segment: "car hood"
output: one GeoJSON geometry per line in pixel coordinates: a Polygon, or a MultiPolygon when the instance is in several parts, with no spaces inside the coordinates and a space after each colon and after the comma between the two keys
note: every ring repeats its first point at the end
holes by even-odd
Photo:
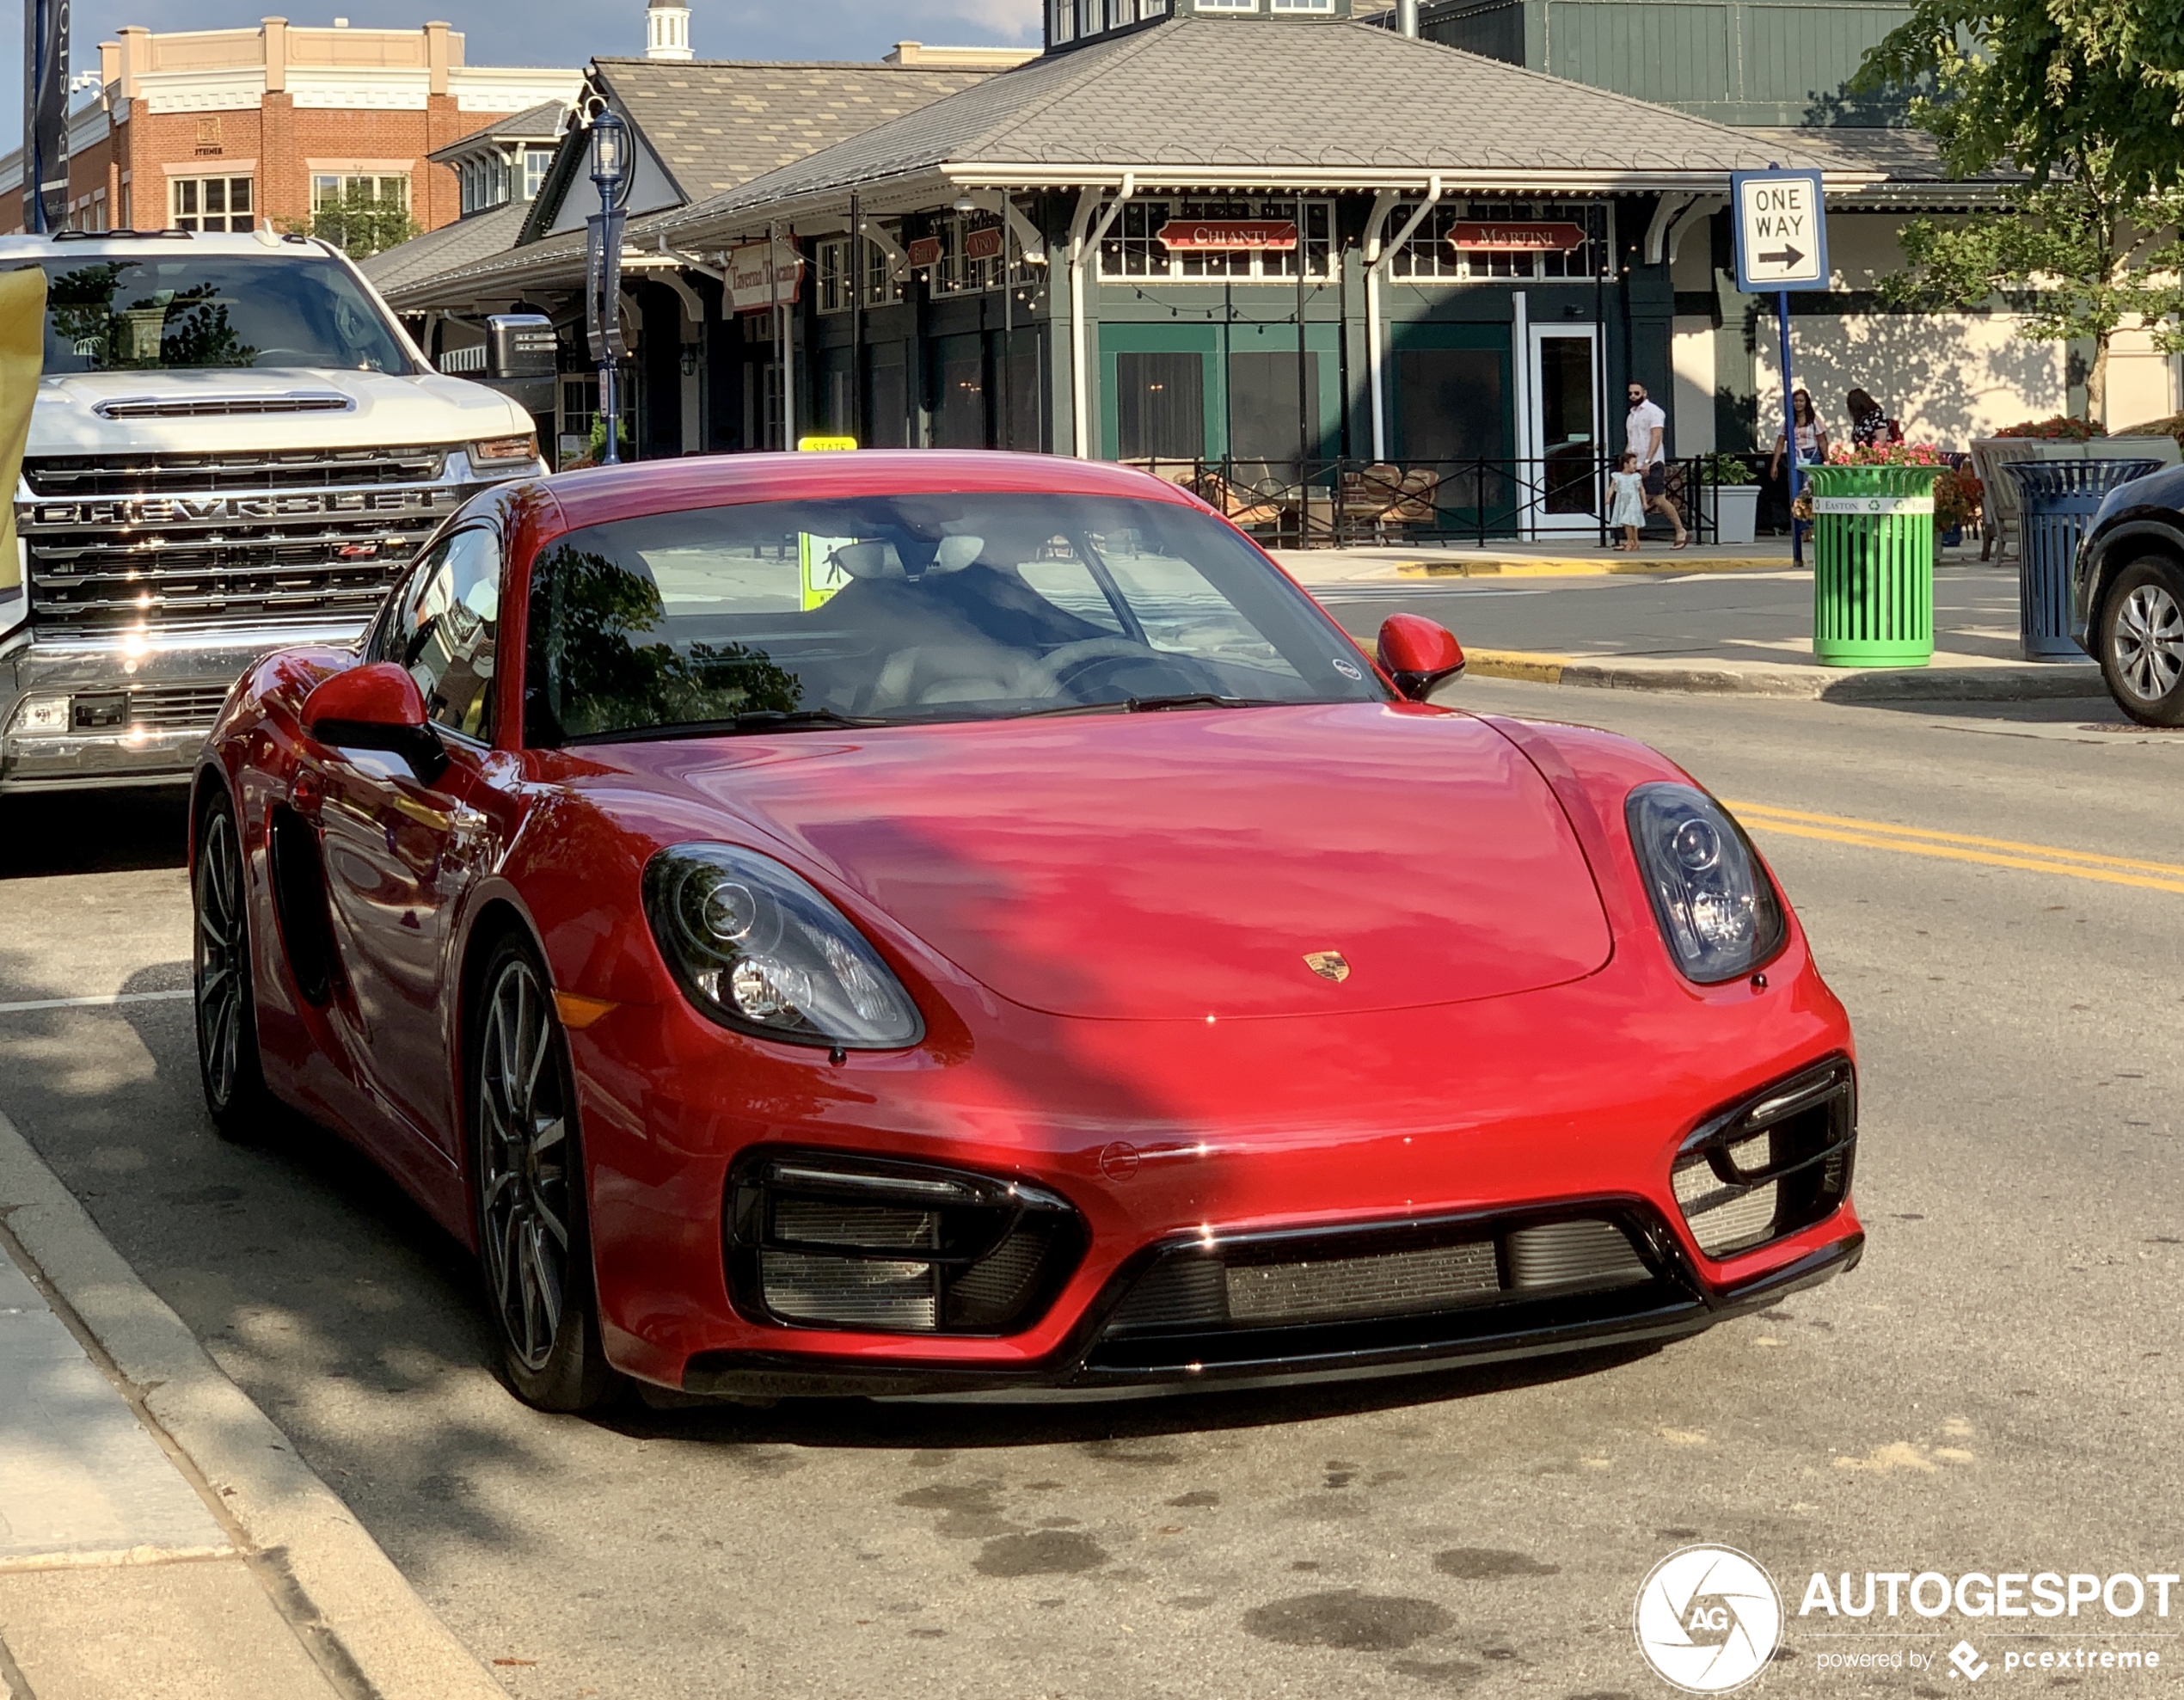
{"type": "Polygon", "coordinates": [[[175,371],[124,371],[49,376],[41,381],[27,451],[31,457],[101,452],[124,447],[133,454],[445,444],[531,432],[535,425],[513,400],[484,386],[431,372],[408,375],[321,368],[236,368],[175,371]],[[141,402],[263,403],[297,395],[339,396],[349,405],[340,410],[112,418],[96,411],[101,404],[141,402]]]}
{"type": "Polygon", "coordinates": [[[1558,801],[1532,765],[1498,732],[1469,716],[1371,704],[1091,715],[1013,723],[624,746],[611,756],[686,787],[800,850],[1006,999],[1058,1015],[1104,1018],[1224,1018],[1382,1010],[1501,996],[1567,981],[1598,970],[1610,955],[1610,933],[1589,868],[1558,801]]]}

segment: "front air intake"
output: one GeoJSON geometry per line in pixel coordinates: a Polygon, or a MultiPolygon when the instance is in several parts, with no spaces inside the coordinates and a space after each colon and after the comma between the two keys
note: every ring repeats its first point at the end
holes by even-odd
{"type": "Polygon", "coordinates": [[[749,1315],[776,1324],[867,1332],[989,1335],[1021,1331],[1036,1321],[1077,1262],[1085,1243],[1081,1220],[1068,1202],[1041,1187],[970,1172],[831,1155],[768,1153],[745,1161],[731,1183],[727,1261],[734,1302],[749,1315]]]}
{"type": "Polygon", "coordinates": [[[1674,1165],[1671,1180],[1677,1200],[1699,1249],[1715,1261],[1736,1255],[1813,1225],[1834,1212],[1848,1197],[1856,1142],[1855,1071],[1847,1059],[1837,1059],[1766,1089],[1735,1109],[1711,1120],[1686,1142],[1674,1165]]]}

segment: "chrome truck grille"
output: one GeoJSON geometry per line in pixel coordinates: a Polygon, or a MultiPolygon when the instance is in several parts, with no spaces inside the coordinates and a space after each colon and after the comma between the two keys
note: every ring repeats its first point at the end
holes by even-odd
{"type": "Polygon", "coordinates": [[[175,628],[367,617],[425,537],[465,499],[468,490],[440,482],[449,450],[433,447],[206,454],[34,457],[24,465],[30,500],[18,506],[19,528],[27,549],[34,617],[49,635],[91,635],[134,627],[175,628]]]}

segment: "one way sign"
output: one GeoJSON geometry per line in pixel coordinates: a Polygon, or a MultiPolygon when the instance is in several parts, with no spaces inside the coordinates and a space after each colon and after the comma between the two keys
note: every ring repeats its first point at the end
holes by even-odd
{"type": "Polygon", "coordinates": [[[1826,289],[1829,279],[1821,175],[1818,170],[1774,170],[1733,173],[1732,182],[1736,222],[1737,286],[1746,292],[1826,289]]]}

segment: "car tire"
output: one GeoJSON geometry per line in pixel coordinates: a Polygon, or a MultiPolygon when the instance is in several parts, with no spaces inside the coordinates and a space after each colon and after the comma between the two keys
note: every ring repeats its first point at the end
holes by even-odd
{"type": "Polygon", "coordinates": [[[467,1093],[481,1271],[500,1348],[501,1377],[517,1397],[537,1409],[564,1413],[592,1410],[617,1395],[624,1382],[606,1361],[598,1315],[588,1230],[588,1204],[576,1114],[574,1071],[543,961],[526,939],[511,934],[494,946],[480,979],[468,1041],[467,1093]]]}
{"type": "Polygon", "coordinates": [[[2146,556],[2130,562],[2120,572],[2103,600],[2097,630],[2097,654],[2109,692],[2125,713],[2142,724],[2168,727],[2184,726],[2184,567],[2163,556],[2146,556]]]}
{"type": "Polygon", "coordinates": [[[211,1121],[223,1137],[240,1143],[261,1142],[276,1132],[284,1114],[266,1086],[257,1031],[247,865],[234,806],[224,788],[215,786],[198,815],[193,900],[193,997],[201,1087],[211,1121]]]}

